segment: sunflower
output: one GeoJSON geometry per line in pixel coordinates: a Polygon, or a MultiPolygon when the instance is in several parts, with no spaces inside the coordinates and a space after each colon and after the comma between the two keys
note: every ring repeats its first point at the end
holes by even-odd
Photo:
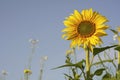
{"type": "Polygon", "coordinates": [[[75,46],[83,47],[85,50],[85,48],[89,48],[92,52],[94,46],[102,44],[102,41],[100,37],[105,36],[107,35],[105,31],[103,30],[106,30],[108,27],[109,26],[104,23],[109,21],[107,19],[105,16],[103,16],[97,12],[92,10],[92,9],[93,8],[89,9],[82,10],[81,14],[78,10],[74,10],[74,13],[72,14],[64,20],[64,25],[67,27],[65,28],[61,31],[65,33],[61,36],[67,40],[71,40],[70,48],[71,47],[77,47],[75,46]]]}

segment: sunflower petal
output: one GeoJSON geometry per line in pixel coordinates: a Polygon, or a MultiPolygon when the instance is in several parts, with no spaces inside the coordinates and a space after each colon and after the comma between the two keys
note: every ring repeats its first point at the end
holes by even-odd
{"type": "Polygon", "coordinates": [[[68,27],[66,28],[65,28],[61,31],[63,32],[74,31],[76,29],[72,27],[68,27]]]}
{"type": "Polygon", "coordinates": [[[86,10],[82,10],[81,15],[82,13],[83,19],[84,20],[86,20],[86,14],[85,16],[86,10]]]}
{"type": "Polygon", "coordinates": [[[62,38],[64,38],[68,35],[66,34],[64,34],[63,33],[62,38]]]}
{"type": "Polygon", "coordinates": [[[109,26],[107,25],[102,24],[104,25],[98,25],[96,29],[98,29],[105,30],[109,28],[109,26]]]}
{"type": "Polygon", "coordinates": [[[66,27],[74,27],[75,25],[75,24],[69,21],[66,20],[63,22],[66,27]]]}
{"type": "Polygon", "coordinates": [[[79,35],[75,34],[71,34],[73,35],[69,35],[67,39],[68,40],[70,40],[75,38],[79,35]]]}
{"type": "Polygon", "coordinates": [[[76,18],[76,16],[75,18],[72,14],[70,17],[69,15],[69,21],[76,23],[78,23],[78,20],[76,18]]]}
{"type": "Polygon", "coordinates": [[[98,15],[97,14],[97,19],[96,17],[95,22],[98,24],[102,24],[106,22],[108,22],[108,19],[107,21],[106,17],[98,15]]]}
{"type": "Polygon", "coordinates": [[[88,10],[84,10],[80,13],[83,15],[83,19],[86,20],[90,20],[92,17],[93,13],[92,8],[88,10]]]}
{"type": "Polygon", "coordinates": [[[101,37],[102,36],[106,36],[107,35],[106,32],[102,31],[104,30],[100,30],[94,35],[97,36],[101,37]]]}
{"type": "Polygon", "coordinates": [[[78,11],[79,10],[74,10],[74,14],[76,18],[80,21],[82,20],[82,16],[81,15],[78,11]]]}
{"type": "Polygon", "coordinates": [[[75,45],[77,45],[75,40],[72,40],[70,46],[72,48],[77,46],[75,45]]]}

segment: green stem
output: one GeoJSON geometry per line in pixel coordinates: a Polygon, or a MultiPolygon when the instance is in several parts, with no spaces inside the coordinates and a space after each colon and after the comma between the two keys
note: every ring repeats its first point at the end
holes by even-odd
{"type": "Polygon", "coordinates": [[[118,52],[118,70],[120,70],[120,52],[118,52]]]}
{"type": "MultiPolygon", "coordinates": [[[[118,72],[120,69],[120,50],[118,53],[118,72]]],[[[120,36],[118,36],[118,43],[120,46],[120,36]]]]}
{"type": "Polygon", "coordinates": [[[87,74],[87,79],[89,79],[90,73],[90,55],[88,47],[86,50],[85,48],[86,58],[86,74],[87,72],[86,76],[87,74]]]}
{"type": "Polygon", "coordinates": [[[40,75],[39,80],[42,80],[43,70],[42,68],[40,71],[40,75]]]}
{"type": "MultiPolygon", "coordinates": [[[[98,57],[101,63],[101,65],[105,68],[109,68],[105,66],[99,54],[98,53],[98,57]]],[[[107,69],[106,71],[105,69],[106,73],[108,73],[107,69]]]]}
{"type": "MultiPolygon", "coordinates": [[[[77,57],[76,52],[74,47],[73,49],[74,56],[75,64],[77,63],[77,57]]],[[[78,73],[77,67],[75,67],[76,72],[78,73]]]]}
{"type": "Polygon", "coordinates": [[[29,75],[28,74],[24,74],[24,80],[29,80],[29,75]]]}
{"type": "Polygon", "coordinates": [[[77,59],[76,55],[75,48],[73,48],[74,57],[75,63],[77,63],[77,59]]]}
{"type": "Polygon", "coordinates": [[[92,58],[90,64],[90,68],[93,62],[94,56],[95,55],[92,55],[92,58]]]}
{"type": "MultiPolygon", "coordinates": [[[[116,78],[120,78],[119,77],[118,75],[120,74],[120,50],[118,53],[118,69],[116,73],[116,78]]],[[[118,36],[118,43],[120,46],[120,36],[118,36]]]]}
{"type": "MultiPolygon", "coordinates": [[[[117,67],[115,63],[114,64],[114,60],[113,59],[112,63],[116,70],[117,70],[117,67]]],[[[108,54],[106,52],[107,57],[108,55],[109,60],[112,60],[108,54]]]]}
{"type": "Polygon", "coordinates": [[[28,68],[31,69],[31,64],[33,56],[33,55],[35,52],[35,46],[33,46],[32,49],[32,51],[29,57],[28,64],[28,68]]]}
{"type": "Polygon", "coordinates": [[[84,70],[85,69],[81,69],[82,72],[85,80],[87,80],[84,70]]]}

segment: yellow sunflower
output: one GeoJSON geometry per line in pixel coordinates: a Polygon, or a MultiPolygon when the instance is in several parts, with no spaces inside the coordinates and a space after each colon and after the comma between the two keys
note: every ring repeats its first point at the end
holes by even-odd
{"type": "Polygon", "coordinates": [[[65,33],[61,36],[67,40],[71,40],[71,42],[70,47],[74,47],[79,46],[83,47],[85,50],[85,48],[89,48],[92,52],[93,48],[93,46],[99,45],[103,42],[102,41],[100,37],[107,35],[105,31],[103,30],[106,30],[108,27],[109,26],[104,23],[109,21],[107,19],[105,16],[103,16],[97,12],[92,10],[92,8],[90,9],[82,10],[81,14],[79,11],[75,10],[74,9],[74,13],[72,14],[64,20],[64,25],[67,27],[65,28],[61,31],[65,33]]]}

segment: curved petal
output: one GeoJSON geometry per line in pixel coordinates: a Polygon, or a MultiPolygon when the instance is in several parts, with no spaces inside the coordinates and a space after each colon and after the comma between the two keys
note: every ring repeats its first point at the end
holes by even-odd
{"type": "Polygon", "coordinates": [[[79,10],[74,10],[74,14],[76,18],[80,21],[82,20],[82,15],[77,11],[79,10]]]}

